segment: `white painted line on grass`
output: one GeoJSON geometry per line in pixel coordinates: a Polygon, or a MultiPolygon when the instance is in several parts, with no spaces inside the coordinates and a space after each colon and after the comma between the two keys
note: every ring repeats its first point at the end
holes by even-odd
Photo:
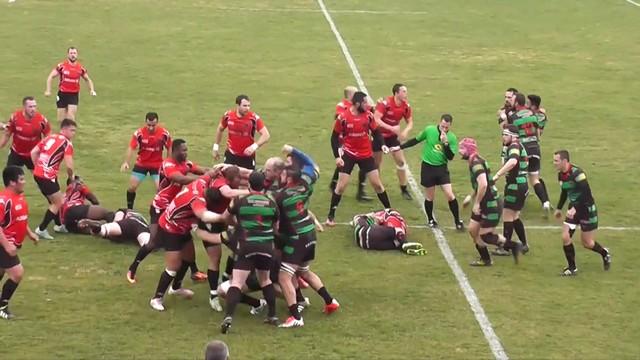
{"type": "MultiPolygon", "coordinates": [[[[640,227],[628,227],[606,226],[599,226],[597,230],[620,231],[640,231],[640,227]]],[[[526,230],[561,230],[563,226],[545,225],[525,225],[526,230]]],[[[409,228],[423,229],[430,228],[425,225],[408,225],[409,228]]],[[[345,222],[337,222],[336,225],[346,226],[350,226],[352,224],[345,222]]],[[[440,226],[440,228],[443,228],[447,230],[455,230],[455,227],[444,227],[440,226]]],[[[501,229],[503,227],[499,226],[497,228],[501,229]]]]}
{"type": "Polygon", "coordinates": [[[634,5],[638,7],[640,7],[640,3],[634,2],[636,1],[628,0],[624,0],[630,4],[634,5]]]}
{"type": "MultiPolygon", "coordinates": [[[[300,8],[251,8],[235,7],[231,8],[225,7],[216,7],[215,10],[225,11],[268,12],[288,12],[311,13],[319,13],[323,10],[300,8]]],[[[350,14],[360,14],[383,15],[423,15],[428,14],[428,12],[422,11],[393,11],[371,10],[342,9],[344,10],[332,10],[331,13],[350,14]]]]}
{"type": "MultiPolygon", "coordinates": [[[[475,292],[471,286],[464,272],[456,260],[441,229],[432,229],[438,245],[442,253],[458,282],[459,286],[463,292],[478,323],[487,341],[496,360],[508,360],[509,358],[505,351],[486,314],[475,292]]],[[[325,5],[323,0],[316,0],[334,35],[353,74],[360,89],[370,95],[368,91],[345,42],[325,5]]],[[[407,167],[407,179],[417,203],[423,196],[410,170],[407,167]]],[[[420,208],[424,210],[421,203],[420,208]]]]}

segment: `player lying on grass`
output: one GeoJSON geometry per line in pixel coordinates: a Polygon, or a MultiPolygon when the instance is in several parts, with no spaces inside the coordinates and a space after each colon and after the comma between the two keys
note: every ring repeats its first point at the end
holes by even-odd
{"type": "Polygon", "coordinates": [[[83,230],[78,227],[78,222],[85,219],[111,221],[115,213],[99,205],[99,202],[97,198],[79,176],[74,176],[73,180],[69,181],[64,197],[64,201],[60,211],[60,219],[62,223],[62,227],[53,228],[57,232],[87,233],[88,229],[83,230]]]}
{"type": "Polygon", "coordinates": [[[427,252],[419,242],[406,242],[407,232],[407,226],[405,221],[399,212],[393,209],[384,209],[368,213],[355,215],[351,224],[354,228],[354,236],[356,245],[363,249],[372,250],[400,250],[409,255],[425,255],[427,252]]]}
{"type": "Polygon", "coordinates": [[[140,214],[134,211],[126,209],[118,209],[115,213],[111,222],[102,222],[97,220],[87,219],[80,220],[77,225],[80,231],[84,232],[88,232],[95,236],[98,236],[119,243],[134,243],[141,247],[148,243],[150,238],[149,224],[145,218],[140,214]]]}

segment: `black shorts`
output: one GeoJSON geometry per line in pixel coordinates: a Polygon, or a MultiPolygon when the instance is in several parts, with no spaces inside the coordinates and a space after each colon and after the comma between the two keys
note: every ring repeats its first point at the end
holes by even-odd
{"type": "Polygon", "coordinates": [[[271,242],[265,243],[259,243],[251,241],[244,241],[240,246],[238,253],[238,257],[234,265],[234,269],[250,271],[254,270],[260,270],[267,271],[271,269],[272,263],[274,261],[273,256],[273,245],[271,242]]]}
{"type": "Polygon", "coordinates": [[[390,147],[400,146],[400,142],[397,136],[393,135],[394,136],[386,137],[388,138],[383,137],[383,143],[380,143],[375,137],[372,143],[373,150],[374,152],[378,152],[382,151],[382,145],[386,145],[387,147],[392,148],[390,147]]]}
{"type": "Polygon", "coordinates": [[[528,173],[538,173],[541,168],[541,156],[540,145],[536,142],[531,142],[533,143],[528,143],[524,145],[525,149],[527,152],[529,164],[528,167],[528,173]]]}
{"type": "Polygon", "coordinates": [[[566,218],[564,222],[569,225],[575,226],[580,225],[581,231],[586,232],[592,231],[598,229],[598,218],[597,209],[595,204],[588,206],[582,206],[576,207],[576,213],[572,219],[566,218]]]}
{"type": "Polygon", "coordinates": [[[76,205],[78,206],[73,206],[66,210],[63,221],[63,223],[68,231],[74,233],[79,232],[77,225],[79,221],[86,218],[89,210],[90,205],[76,205]]]}
{"type": "Polygon", "coordinates": [[[19,255],[13,256],[9,255],[6,251],[3,246],[0,245],[0,269],[9,269],[19,264],[20,264],[20,260],[18,256],[19,255]]]}
{"type": "Polygon", "coordinates": [[[369,225],[362,227],[356,227],[356,231],[354,232],[356,245],[362,249],[379,250],[387,250],[397,248],[394,242],[397,236],[395,229],[392,227],[379,225],[375,224],[376,225],[369,225]]]}
{"type": "Polygon", "coordinates": [[[146,175],[155,176],[159,174],[159,169],[157,168],[145,168],[138,165],[134,165],[132,172],[133,172],[146,176],[146,175]]]}
{"type": "Polygon", "coordinates": [[[526,198],[528,194],[528,185],[525,181],[525,183],[515,184],[506,184],[504,192],[504,208],[516,211],[522,210],[525,204],[526,198]]]}
{"type": "Polygon", "coordinates": [[[240,156],[233,154],[227,149],[224,154],[224,163],[234,165],[248,169],[253,170],[255,169],[255,155],[247,157],[245,156],[240,156]]]}
{"type": "Polygon", "coordinates": [[[151,204],[149,212],[150,216],[150,224],[153,225],[157,225],[158,223],[159,217],[162,215],[163,211],[156,208],[152,205],[151,204]]]}
{"type": "Polygon", "coordinates": [[[138,243],[138,236],[142,233],[150,231],[149,227],[139,221],[132,218],[128,218],[115,222],[120,226],[121,232],[121,239],[131,241],[138,243]]]}
{"type": "Polygon", "coordinates": [[[449,171],[447,165],[441,165],[437,166],[431,165],[423,161],[421,167],[421,185],[426,188],[433,187],[437,185],[443,185],[451,183],[449,171]]]}
{"type": "Polygon", "coordinates": [[[345,173],[350,175],[352,171],[356,164],[365,175],[372,171],[377,170],[377,167],[373,156],[361,159],[356,158],[348,153],[344,153],[342,157],[344,164],[343,168],[339,168],[339,173],[345,173]]]}
{"type": "Polygon", "coordinates": [[[191,241],[192,237],[190,231],[185,234],[176,234],[170,233],[159,227],[156,237],[157,243],[163,247],[164,247],[165,251],[181,251],[187,243],[191,241]]]}
{"type": "Polygon", "coordinates": [[[282,262],[300,266],[310,262],[315,259],[316,234],[315,230],[304,234],[299,235],[295,237],[289,237],[287,242],[282,251],[282,262]]]}
{"type": "Polygon", "coordinates": [[[38,186],[39,189],[44,196],[49,196],[56,193],[60,191],[60,186],[59,186],[57,178],[55,180],[51,180],[34,176],[34,180],[38,186]]]}
{"type": "MultiPolygon", "coordinates": [[[[257,277],[255,271],[252,271],[247,278],[245,283],[249,291],[249,292],[253,292],[258,291],[262,289],[259,282],[257,277]]],[[[281,262],[274,259],[271,266],[270,273],[270,279],[273,284],[279,284],[279,275],[281,262]]]]}
{"type": "Polygon", "coordinates": [[[63,92],[59,91],[57,95],[57,100],[56,104],[58,109],[65,109],[70,105],[76,105],[76,107],[79,103],[79,93],[73,93],[63,92]]]}
{"type": "MultiPolygon", "coordinates": [[[[226,223],[206,223],[202,221],[198,221],[198,229],[200,229],[213,234],[221,234],[226,231],[227,227],[226,223]]],[[[221,244],[214,244],[203,240],[203,244],[205,248],[207,248],[215,246],[219,246],[221,244]]]]}
{"type": "Polygon", "coordinates": [[[17,166],[21,166],[19,167],[25,166],[27,169],[32,170],[34,169],[34,165],[31,158],[29,157],[24,157],[16,153],[12,150],[11,149],[8,156],[7,165],[8,166],[14,165],[17,166]]]}
{"type": "Polygon", "coordinates": [[[485,204],[481,204],[480,211],[480,215],[476,215],[473,211],[470,218],[476,222],[480,223],[481,228],[494,228],[499,225],[502,209],[499,200],[493,200],[485,204]]]}

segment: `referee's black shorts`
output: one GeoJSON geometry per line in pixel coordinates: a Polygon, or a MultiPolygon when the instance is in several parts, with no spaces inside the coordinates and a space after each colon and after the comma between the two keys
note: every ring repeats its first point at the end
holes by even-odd
{"type": "Polygon", "coordinates": [[[431,165],[423,161],[421,167],[421,185],[426,188],[435,187],[433,186],[449,184],[451,183],[449,171],[447,165],[441,165],[437,166],[431,165]]]}

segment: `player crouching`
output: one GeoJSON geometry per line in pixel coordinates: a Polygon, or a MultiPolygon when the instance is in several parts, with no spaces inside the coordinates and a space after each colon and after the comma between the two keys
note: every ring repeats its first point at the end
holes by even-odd
{"type": "Polygon", "coordinates": [[[399,212],[393,209],[385,209],[369,213],[355,215],[351,224],[354,228],[354,235],[356,245],[363,249],[370,250],[400,250],[409,255],[426,255],[427,251],[423,247],[421,243],[406,241],[407,227],[406,222],[399,212]]]}

